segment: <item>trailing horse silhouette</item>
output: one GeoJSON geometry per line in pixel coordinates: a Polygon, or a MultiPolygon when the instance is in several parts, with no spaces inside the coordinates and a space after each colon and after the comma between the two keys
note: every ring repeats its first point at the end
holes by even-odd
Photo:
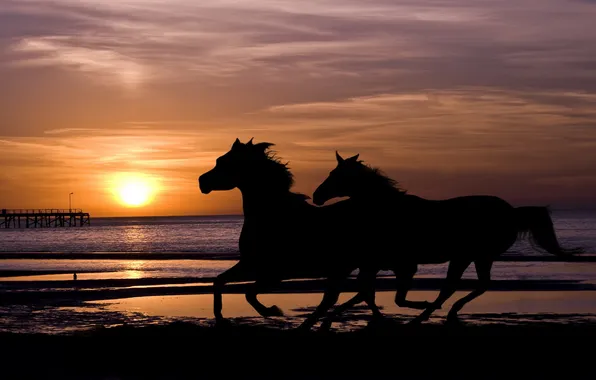
{"type": "MultiPolygon", "coordinates": [[[[478,286],[475,290],[454,303],[448,314],[447,322],[458,322],[457,314],[466,304],[484,293],[489,287],[491,270],[494,260],[510,248],[519,237],[529,234],[533,243],[553,255],[564,256],[580,253],[581,249],[563,249],[558,242],[547,207],[519,207],[515,208],[501,198],[485,195],[465,196],[441,200],[429,200],[410,194],[398,187],[396,182],[382,173],[379,169],[371,167],[358,160],[359,154],[344,160],[336,151],[337,166],[313,194],[313,203],[320,205],[335,197],[347,197],[354,202],[358,217],[354,222],[367,227],[360,232],[369,234],[371,244],[369,249],[378,253],[373,257],[376,265],[359,268],[363,278],[373,281],[378,271],[390,269],[394,271],[398,281],[396,300],[397,305],[418,308],[426,304],[425,310],[410,323],[419,323],[427,319],[456,291],[459,280],[470,264],[474,262],[478,278],[478,286]],[[430,303],[406,301],[406,296],[419,264],[436,264],[449,262],[446,281],[435,301],[430,303]]],[[[337,307],[323,325],[329,327],[333,319],[340,313],[363,300],[374,303],[374,287],[369,286],[350,300],[337,307]]]]}
{"type": "MultiPolygon", "coordinates": [[[[264,142],[253,145],[252,139],[244,145],[237,138],[230,151],[218,158],[215,167],[199,177],[199,185],[202,192],[207,195],[212,191],[223,191],[238,188],[242,195],[244,222],[239,241],[240,259],[236,265],[217,276],[214,282],[214,315],[218,323],[223,322],[222,307],[222,288],[227,282],[256,281],[247,290],[246,299],[260,315],[265,317],[284,315],[277,306],[266,307],[256,299],[259,293],[287,279],[310,278],[326,278],[327,285],[322,301],[313,313],[302,323],[301,328],[309,328],[338,300],[340,283],[362,264],[363,242],[358,241],[358,227],[351,221],[353,211],[349,200],[322,207],[316,207],[306,202],[307,195],[290,192],[294,177],[285,164],[281,163],[269,149],[273,144],[264,142]]],[[[374,287],[375,271],[372,280],[361,281],[363,289],[369,284],[374,287]]],[[[381,314],[374,303],[369,305],[375,315],[381,314]]]]}

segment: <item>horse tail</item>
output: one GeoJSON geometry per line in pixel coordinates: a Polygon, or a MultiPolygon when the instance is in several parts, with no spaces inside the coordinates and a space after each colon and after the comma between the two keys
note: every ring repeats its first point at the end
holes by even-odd
{"type": "Polygon", "coordinates": [[[583,249],[577,248],[564,248],[560,246],[554,229],[552,220],[550,216],[550,211],[548,207],[525,206],[515,208],[515,212],[517,224],[518,233],[520,237],[524,237],[530,234],[530,241],[535,248],[541,248],[551,254],[558,256],[569,256],[577,253],[581,253],[583,249]]]}

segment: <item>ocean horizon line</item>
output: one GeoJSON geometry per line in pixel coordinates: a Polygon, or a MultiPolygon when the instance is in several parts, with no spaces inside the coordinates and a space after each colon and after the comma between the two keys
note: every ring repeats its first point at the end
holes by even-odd
{"type": "Polygon", "coordinates": [[[195,218],[230,217],[243,217],[243,214],[204,214],[200,215],[192,214],[183,214],[179,215],[150,215],[114,216],[94,216],[93,219],[126,219],[139,218],[137,219],[145,218],[149,219],[150,218],[195,218]]]}

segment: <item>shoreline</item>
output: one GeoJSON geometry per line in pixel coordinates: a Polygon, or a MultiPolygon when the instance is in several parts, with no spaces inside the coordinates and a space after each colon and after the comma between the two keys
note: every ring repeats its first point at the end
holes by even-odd
{"type": "MultiPolygon", "coordinates": [[[[64,259],[72,260],[81,259],[99,260],[103,259],[108,260],[197,260],[220,261],[237,261],[240,257],[239,253],[214,253],[192,252],[138,252],[125,251],[121,252],[0,252],[0,260],[41,260],[64,259]]],[[[523,255],[515,253],[507,253],[498,257],[494,262],[596,262],[596,254],[590,253],[585,253],[574,256],[566,257],[560,257],[546,254],[523,255]]]]}
{"type": "MultiPolygon", "coordinates": [[[[71,304],[83,301],[90,301],[155,296],[172,296],[210,294],[213,292],[213,278],[180,277],[182,278],[149,278],[133,279],[45,281],[6,281],[1,283],[1,291],[0,305],[58,302],[64,304],[71,304]]],[[[596,284],[573,280],[492,280],[489,291],[513,292],[520,291],[534,291],[539,292],[564,291],[583,292],[596,291],[596,284]]],[[[259,294],[282,294],[321,293],[326,286],[323,279],[297,279],[285,281],[259,294]]],[[[438,291],[446,280],[440,278],[418,278],[413,281],[412,291],[438,291]]],[[[222,294],[244,294],[251,285],[250,281],[225,284],[222,294]]],[[[395,291],[395,277],[377,277],[376,287],[377,291],[395,291]]],[[[458,287],[458,291],[471,291],[477,287],[477,279],[462,279],[458,287]]],[[[358,288],[356,279],[352,277],[342,283],[342,292],[356,292],[358,288]]]]}

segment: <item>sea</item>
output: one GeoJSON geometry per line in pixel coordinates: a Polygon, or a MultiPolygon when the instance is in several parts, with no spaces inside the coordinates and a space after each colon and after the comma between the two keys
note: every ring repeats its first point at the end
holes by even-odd
{"type": "MultiPolygon", "coordinates": [[[[92,218],[90,226],[65,228],[31,229],[0,229],[0,332],[61,334],[97,328],[168,323],[175,321],[189,321],[193,323],[209,323],[213,318],[213,299],[205,285],[211,284],[213,278],[234,265],[238,258],[238,242],[244,219],[239,216],[200,216],[92,218]],[[77,296],[92,295],[92,300],[79,302],[77,296]],[[46,297],[43,304],[29,301],[46,297]]],[[[496,261],[490,276],[509,288],[504,291],[491,291],[466,306],[464,318],[471,323],[504,323],[513,324],[550,321],[554,323],[596,323],[596,260],[585,262],[526,261],[496,261]],[[529,284],[540,288],[528,291],[529,284]]],[[[583,248],[591,256],[596,254],[596,211],[554,211],[552,216],[560,243],[565,246],[583,248]]],[[[320,291],[309,289],[305,292],[288,292],[261,294],[259,299],[267,305],[279,305],[286,314],[281,323],[297,326],[322,297],[320,291]]],[[[408,294],[409,299],[434,300],[446,275],[447,265],[420,265],[414,281],[431,283],[430,287],[414,288],[408,294]]],[[[223,295],[225,317],[241,318],[246,323],[278,323],[269,319],[261,319],[240,293],[223,295]]],[[[388,314],[405,321],[414,316],[418,310],[397,307],[394,302],[393,278],[385,278],[385,288],[376,292],[376,303],[388,314]]],[[[337,328],[348,330],[362,327],[368,315],[366,309],[353,309],[337,328]]],[[[529,242],[521,240],[502,256],[551,256],[534,250],[529,242]]],[[[450,305],[468,292],[460,289],[431,319],[431,323],[440,323],[450,305]]],[[[471,265],[464,274],[464,279],[476,279],[475,268],[471,265]]],[[[345,291],[338,301],[343,302],[354,294],[345,291]]],[[[389,272],[380,272],[378,277],[394,275],[389,272]]]]}
{"type": "MultiPolygon", "coordinates": [[[[67,228],[0,229],[0,253],[16,254],[0,260],[0,271],[21,271],[36,275],[35,279],[55,279],[66,278],[66,274],[48,274],[39,277],[38,273],[65,272],[77,272],[80,279],[138,278],[153,277],[213,277],[235,264],[238,253],[238,242],[243,223],[243,215],[226,216],[123,217],[111,218],[92,218],[90,226],[67,228]],[[179,260],[141,260],[127,257],[132,253],[163,254],[176,253],[179,260]],[[35,253],[54,253],[56,258],[35,259],[35,253]],[[111,259],[98,258],[97,253],[119,253],[111,259]],[[77,259],[59,259],[60,255],[78,253],[77,259]],[[18,258],[21,253],[30,253],[27,259],[18,258]],[[89,259],[83,256],[87,253],[91,255],[89,259]],[[215,253],[219,259],[213,259],[215,253]]],[[[569,279],[581,281],[596,279],[596,263],[516,262],[496,262],[492,273],[493,279],[569,279]]],[[[596,254],[596,211],[553,210],[551,215],[561,244],[565,246],[582,247],[589,254],[596,254]]],[[[504,255],[523,256],[550,255],[535,251],[527,241],[520,240],[504,255]]],[[[417,276],[430,277],[443,277],[446,272],[446,265],[421,265],[417,276]]],[[[473,266],[466,271],[464,277],[476,278],[473,266]]],[[[0,278],[0,281],[23,280],[23,276],[0,278]]],[[[387,271],[379,275],[391,275],[387,271]]]]}

